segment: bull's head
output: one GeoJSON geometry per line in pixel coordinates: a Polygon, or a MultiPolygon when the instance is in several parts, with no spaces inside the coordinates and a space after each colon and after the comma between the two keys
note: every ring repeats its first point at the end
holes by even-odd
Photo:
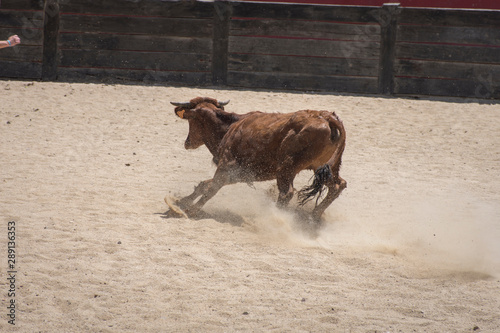
{"type": "Polygon", "coordinates": [[[224,106],[228,104],[230,100],[222,102],[212,98],[207,98],[197,97],[188,102],[169,102],[173,105],[176,106],[175,113],[179,118],[188,120],[189,124],[189,133],[184,145],[186,149],[196,149],[205,143],[213,155],[215,150],[215,148],[221,139],[222,139],[221,132],[227,130],[217,123],[217,114],[223,112],[224,106]]]}

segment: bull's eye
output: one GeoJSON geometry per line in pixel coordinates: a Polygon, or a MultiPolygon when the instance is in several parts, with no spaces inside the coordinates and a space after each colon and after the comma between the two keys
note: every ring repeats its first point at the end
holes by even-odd
{"type": "Polygon", "coordinates": [[[185,111],[184,109],[177,111],[176,113],[178,117],[183,118],[185,111]]]}

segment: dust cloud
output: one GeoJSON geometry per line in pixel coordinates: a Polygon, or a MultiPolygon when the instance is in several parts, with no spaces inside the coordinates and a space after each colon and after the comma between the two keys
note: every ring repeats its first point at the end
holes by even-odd
{"type": "Polygon", "coordinates": [[[372,217],[356,215],[356,209],[347,211],[348,207],[338,207],[329,211],[328,221],[318,237],[318,242],[329,247],[345,245],[402,256],[416,264],[422,265],[428,269],[453,270],[461,272],[477,272],[500,278],[500,207],[492,202],[488,202],[453,192],[441,192],[419,197],[414,197],[407,201],[403,198],[393,197],[388,205],[381,207],[376,211],[372,211],[372,217]]]}
{"type": "MultiPolygon", "coordinates": [[[[409,263],[426,270],[444,270],[485,274],[494,277],[500,277],[500,206],[465,194],[460,194],[453,189],[432,192],[424,195],[408,194],[379,194],[377,203],[364,201],[359,198],[340,198],[325,212],[323,224],[318,227],[302,215],[290,210],[279,210],[274,203],[275,189],[269,184],[259,186],[253,190],[241,184],[225,188],[214,205],[220,209],[228,209],[242,217],[247,228],[267,241],[286,243],[297,246],[326,248],[333,251],[340,249],[351,249],[355,251],[367,251],[399,256],[409,263]]],[[[290,207],[296,207],[296,202],[292,202],[290,207]]]]}

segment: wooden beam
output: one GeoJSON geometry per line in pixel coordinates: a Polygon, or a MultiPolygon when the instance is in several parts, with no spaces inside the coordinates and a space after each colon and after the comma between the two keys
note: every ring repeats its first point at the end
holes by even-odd
{"type": "Polygon", "coordinates": [[[379,69],[379,93],[389,95],[394,93],[394,71],[396,35],[397,31],[398,17],[400,13],[399,4],[389,3],[391,4],[384,4],[380,11],[380,16],[377,18],[380,24],[381,28],[380,62],[379,69]]]}
{"type": "Polygon", "coordinates": [[[248,72],[233,72],[229,71],[228,85],[239,87],[277,89],[301,90],[328,91],[375,94],[377,91],[377,78],[369,77],[356,77],[336,76],[299,74],[293,73],[275,73],[270,75],[270,73],[248,72]]]}
{"type": "Polygon", "coordinates": [[[371,23],[375,22],[372,12],[378,8],[376,7],[346,6],[330,6],[326,5],[282,3],[242,2],[235,1],[233,4],[233,13],[235,17],[258,18],[287,19],[311,20],[316,21],[350,22],[371,23]]]}
{"type": "Polygon", "coordinates": [[[246,72],[259,72],[263,73],[267,72],[271,76],[280,73],[334,76],[362,76],[378,78],[378,59],[354,59],[342,58],[310,57],[275,55],[245,54],[230,54],[228,66],[229,71],[246,72]]]}
{"type": "Polygon", "coordinates": [[[159,0],[130,0],[126,1],[108,0],[65,0],[60,3],[62,13],[90,14],[103,15],[135,16],[156,17],[185,18],[212,19],[212,3],[203,1],[195,1],[191,0],[183,1],[159,0]]]}
{"type": "Polygon", "coordinates": [[[44,8],[44,27],[43,46],[42,69],[42,80],[49,81],[57,79],[58,56],[58,45],[57,45],[59,29],[59,17],[60,17],[58,0],[46,0],[44,8]]]}
{"type": "Polygon", "coordinates": [[[248,54],[282,55],[297,56],[330,57],[341,58],[378,59],[379,55],[379,43],[370,41],[357,40],[351,41],[323,40],[283,38],[247,37],[231,36],[230,39],[231,44],[229,49],[231,53],[248,54]]]}
{"type": "Polygon", "coordinates": [[[213,23],[214,27],[213,32],[213,48],[212,65],[213,85],[227,85],[227,79],[228,54],[229,42],[229,26],[232,10],[231,2],[227,1],[217,1],[214,2],[214,14],[213,23]]]}
{"type": "Polygon", "coordinates": [[[153,36],[201,37],[212,38],[212,19],[182,18],[154,17],[120,16],[92,15],[84,15],[62,14],[60,31],[64,33],[69,32],[120,34],[139,34],[153,36]]]}
{"type": "Polygon", "coordinates": [[[43,0],[1,0],[0,5],[1,9],[16,10],[42,10],[43,8],[43,0]]]}
{"type": "Polygon", "coordinates": [[[404,8],[400,17],[400,22],[404,24],[422,25],[445,26],[470,27],[488,27],[497,28],[500,24],[500,12],[496,10],[469,10],[447,9],[417,8],[404,8]]]}

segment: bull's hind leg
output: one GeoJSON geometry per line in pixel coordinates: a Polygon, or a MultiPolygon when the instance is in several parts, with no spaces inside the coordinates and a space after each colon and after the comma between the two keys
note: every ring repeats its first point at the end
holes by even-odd
{"type": "Polygon", "coordinates": [[[277,203],[278,207],[282,208],[287,206],[291,199],[293,198],[294,192],[293,184],[294,174],[284,173],[277,176],[277,184],[279,192],[277,203]]]}
{"type": "Polygon", "coordinates": [[[329,206],[341,193],[344,188],[345,190],[347,182],[338,175],[338,169],[333,172],[330,166],[327,164],[318,168],[315,172],[314,179],[312,185],[307,186],[300,191],[298,197],[300,205],[303,205],[312,199],[316,197],[316,205],[312,212],[312,218],[317,221],[319,221],[323,213],[329,206]],[[326,197],[318,204],[318,203],[325,188],[328,189],[326,197]]]}
{"type": "Polygon", "coordinates": [[[325,198],[314,208],[312,212],[312,216],[314,220],[319,221],[326,208],[328,208],[334,200],[338,198],[342,191],[346,188],[347,184],[345,180],[339,177],[338,176],[338,181],[334,182],[332,178],[327,184],[328,192],[325,198]]]}

